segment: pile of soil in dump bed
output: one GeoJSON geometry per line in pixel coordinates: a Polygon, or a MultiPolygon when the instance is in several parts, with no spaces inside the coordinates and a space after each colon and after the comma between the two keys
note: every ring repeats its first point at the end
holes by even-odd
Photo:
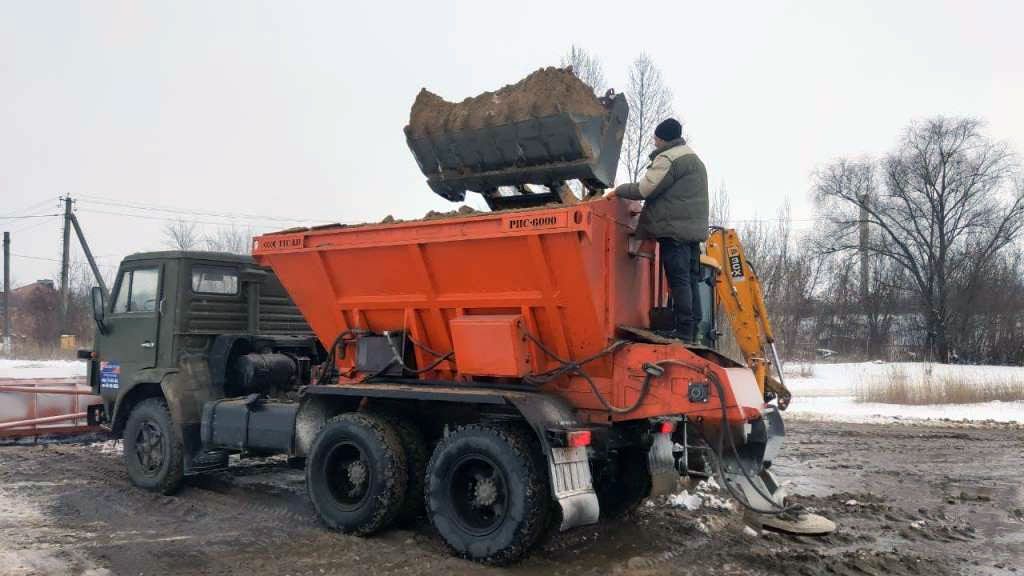
{"type": "MultiPolygon", "coordinates": [[[[467,205],[462,205],[456,210],[445,212],[441,212],[432,210],[427,212],[421,219],[407,220],[397,219],[390,214],[380,221],[379,224],[389,224],[420,221],[426,221],[473,215],[483,213],[467,205]]],[[[357,226],[369,225],[374,223],[358,224],[357,226]]]]}
{"type": "Polygon", "coordinates": [[[478,129],[488,126],[499,125],[567,112],[585,115],[604,115],[606,110],[587,85],[577,78],[569,68],[548,67],[539,69],[517,83],[506,86],[494,92],[486,92],[458,103],[451,103],[425,89],[420,91],[411,109],[409,125],[406,130],[412,137],[420,137],[429,133],[478,129]]]}

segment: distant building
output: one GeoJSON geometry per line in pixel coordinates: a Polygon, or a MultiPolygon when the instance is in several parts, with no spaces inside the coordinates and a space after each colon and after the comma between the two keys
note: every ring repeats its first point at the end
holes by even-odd
{"type": "MultiPolygon", "coordinates": [[[[60,297],[53,280],[43,279],[27,285],[11,290],[10,298],[11,314],[11,334],[12,344],[16,348],[25,343],[44,345],[55,342],[59,331],[59,307],[60,297]]],[[[0,319],[3,312],[3,299],[0,297],[0,319]]]]}

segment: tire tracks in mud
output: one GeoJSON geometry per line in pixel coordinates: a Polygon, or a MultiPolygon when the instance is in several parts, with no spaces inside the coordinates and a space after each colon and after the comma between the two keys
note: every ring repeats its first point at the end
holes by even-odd
{"type": "MultiPolygon", "coordinates": [[[[748,532],[742,513],[705,508],[693,513],[657,502],[621,519],[552,535],[530,558],[505,572],[526,575],[557,573],[567,576],[611,573],[638,576],[670,574],[890,574],[916,576],[962,573],[1013,574],[1008,568],[1024,564],[1024,502],[1016,481],[1024,464],[1021,430],[862,425],[798,422],[791,426],[782,458],[775,464],[798,502],[839,522],[839,530],[825,539],[748,532]]],[[[323,530],[306,496],[302,474],[279,460],[247,460],[228,471],[189,481],[179,495],[164,496],[135,489],[129,484],[120,456],[106,446],[63,445],[0,447],[0,560],[11,556],[30,566],[70,566],[70,574],[109,569],[114,574],[361,574],[366,573],[424,575],[439,573],[495,574],[493,569],[451,558],[424,522],[364,539],[323,530]],[[9,502],[19,505],[20,515],[4,510],[9,502]]]]}

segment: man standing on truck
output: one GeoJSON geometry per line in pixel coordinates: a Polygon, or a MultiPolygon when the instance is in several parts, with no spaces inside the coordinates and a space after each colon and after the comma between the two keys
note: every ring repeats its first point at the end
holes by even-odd
{"type": "Polygon", "coordinates": [[[709,225],[709,208],[707,178],[705,166],[683,137],[681,123],[670,117],[659,124],[654,133],[655,150],[649,156],[651,161],[640,181],[618,186],[606,196],[644,201],[637,230],[641,239],[655,239],[659,242],[661,260],[670,286],[673,305],[674,328],[667,336],[692,344],[695,340],[696,327],[701,318],[700,296],[697,287],[700,275],[700,243],[706,239],[709,225]]]}

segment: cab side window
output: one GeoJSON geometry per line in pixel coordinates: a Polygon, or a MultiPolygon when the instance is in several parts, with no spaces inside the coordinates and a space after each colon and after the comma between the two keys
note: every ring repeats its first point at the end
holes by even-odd
{"type": "Polygon", "coordinates": [[[123,272],[114,305],[113,313],[138,312],[152,312],[157,310],[159,290],[159,268],[152,268],[140,268],[123,272]]]}
{"type": "Polygon", "coordinates": [[[192,289],[194,293],[205,294],[238,295],[238,272],[232,269],[207,266],[194,266],[192,270],[192,289]]]}

